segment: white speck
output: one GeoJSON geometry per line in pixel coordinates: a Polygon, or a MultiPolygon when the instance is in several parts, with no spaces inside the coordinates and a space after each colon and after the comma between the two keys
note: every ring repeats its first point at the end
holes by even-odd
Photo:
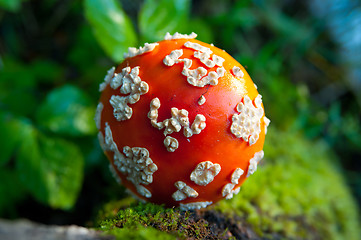
{"type": "Polygon", "coordinates": [[[133,104],[139,101],[141,95],[145,94],[149,91],[149,87],[146,82],[141,80],[139,76],[139,66],[131,69],[130,67],[126,67],[122,69],[122,73],[117,74],[111,81],[110,85],[113,89],[120,87],[120,92],[123,94],[128,94],[127,96],[123,96],[115,95],[111,96],[109,101],[113,108],[113,115],[118,121],[122,121],[130,119],[132,115],[133,111],[131,107],[127,104],[133,104]]]}
{"type": "Polygon", "coordinates": [[[147,52],[153,51],[155,48],[155,47],[159,45],[159,43],[145,43],[144,47],[140,47],[139,49],[133,47],[129,47],[128,49],[128,53],[124,53],[123,57],[126,58],[133,57],[139,55],[141,55],[147,52]]]}
{"type": "Polygon", "coordinates": [[[231,131],[237,138],[241,138],[245,141],[252,145],[258,141],[259,135],[261,131],[261,118],[263,117],[264,111],[262,107],[262,97],[258,94],[254,101],[256,106],[254,106],[250,98],[246,95],[243,99],[243,104],[241,101],[236,108],[239,113],[232,116],[232,120],[231,131]]]}
{"type": "Polygon", "coordinates": [[[152,126],[160,130],[164,128],[164,135],[166,136],[175,132],[179,132],[182,128],[184,129],[183,133],[187,138],[192,136],[194,134],[199,134],[206,126],[206,122],[205,124],[206,118],[201,114],[197,114],[190,128],[190,124],[188,116],[188,111],[184,109],[171,108],[171,118],[166,119],[162,122],[158,122],[158,110],[160,107],[160,102],[158,98],[154,98],[150,104],[150,110],[148,113],[148,117],[151,121],[152,126]]]}
{"type": "Polygon", "coordinates": [[[216,65],[220,67],[223,66],[223,61],[224,63],[225,59],[217,55],[213,54],[212,59],[215,64],[216,65]]]}
{"type": "Polygon", "coordinates": [[[183,50],[181,49],[176,49],[178,50],[173,50],[169,55],[165,56],[164,60],[163,58],[163,63],[168,66],[172,66],[176,63],[178,63],[182,61],[183,60],[179,60],[179,59],[183,54],[183,50]]]}
{"type": "Polygon", "coordinates": [[[168,32],[167,32],[164,38],[164,40],[182,39],[192,39],[197,37],[197,34],[193,32],[190,34],[189,35],[185,34],[181,34],[177,32],[172,35],[168,32]]]}
{"type": "MultiPolygon", "coordinates": [[[[149,156],[149,152],[146,148],[125,146],[122,153],[118,150],[114,150],[114,159],[113,163],[116,167],[118,171],[125,175],[129,181],[133,183],[137,188],[140,184],[147,185],[153,182],[153,173],[157,171],[158,169],[157,165],[155,164],[149,156]]],[[[142,189],[141,187],[138,189],[142,189]]]]}
{"type": "Polygon", "coordinates": [[[127,180],[133,183],[137,190],[139,194],[149,199],[152,195],[150,191],[140,184],[147,185],[153,182],[153,173],[157,171],[158,169],[157,165],[153,162],[149,155],[149,151],[145,148],[139,147],[133,147],[125,146],[123,149],[123,153],[120,152],[117,145],[114,141],[112,131],[107,121],[105,124],[105,139],[100,131],[98,134],[98,138],[101,145],[104,151],[111,150],[114,154],[113,159],[113,163],[117,170],[121,173],[125,175],[127,180]]]}
{"type": "Polygon", "coordinates": [[[190,179],[198,185],[204,186],[208,184],[213,181],[215,176],[218,175],[221,170],[221,166],[219,164],[215,163],[215,164],[209,161],[205,161],[200,163],[199,163],[193,171],[190,176],[190,179]]]}
{"type": "Polygon", "coordinates": [[[194,198],[198,197],[198,193],[192,188],[190,187],[185,183],[181,181],[177,181],[175,184],[175,186],[178,190],[175,192],[174,192],[172,196],[175,201],[179,201],[183,200],[188,197],[192,197],[194,198]]]}
{"type": "Polygon", "coordinates": [[[123,77],[122,73],[115,73],[113,78],[111,79],[110,84],[111,88],[114,89],[118,88],[122,83],[122,79],[123,77]]]}
{"type": "Polygon", "coordinates": [[[179,190],[178,190],[172,194],[172,198],[176,201],[181,201],[187,198],[187,195],[181,191],[179,190]]]}
{"type": "Polygon", "coordinates": [[[232,68],[232,72],[236,77],[243,78],[244,74],[243,72],[239,67],[235,66],[232,68]]]}
{"type": "Polygon", "coordinates": [[[231,178],[231,182],[234,184],[238,184],[239,183],[239,179],[243,174],[244,172],[245,171],[240,168],[236,168],[232,174],[231,178]]]}
{"type": "Polygon", "coordinates": [[[137,185],[136,188],[138,193],[143,196],[147,198],[151,198],[152,196],[151,192],[148,189],[141,185],[137,185]]]}
{"type": "Polygon", "coordinates": [[[200,105],[203,105],[206,101],[206,97],[205,99],[204,95],[201,95],[201,96],[198,101],[199,106],[200,105]]]}
{"type": "Polygon", "coordinates": [[[127,105],[129,101],[128,97],[123,97],[116,95],[112,95],[109,101],[113,108],[113,114],[115,118],[119,121],[130,119],[132,115],[132,108],[127,105]]]}
{"type": "Polygon", "coordinates": [[[207,68],[213,68],[214,66],[218,66],[217,71],[212,71],[207,75],[208,71],[203,67],[198,67],[194,69],[190,69],[192,64],[192,60],[187,58],[179,59],[183,54],[183,50],[181,49],[174,50],[168,55],[163,59],[163,63],[168,66],[172,66],[178,63],[184,62],[182,74],[187,77],[187,82],[192,85],[198,87],[203,87],[206,85],[217,85],[219,77],[223,77],[226,71],[222,65],[225,60],[221,57],[217,55],[213,54],[211,60],[211,54],[213,53],[210,48],[202,46],[202,45],[188,41],[184,45],[185,47],[190,48],[194,50],[194,57],[199,59],[207,68]]]}
{"type": "Polygon", "coordinates": [[[210,54],[212,54],[212,52],[210,48],[206,47],[203,46],[197,43],[194,43],[189,41],[184,44],[185,47],[190,48],[194,50],[210,54]]]}
{"type": "Polygon", "coordinates": [[[222,190],[222,196],[226,198],[226,199],[230,199],[233,198],[234,195],[239,193],[240,189],[238,186],[236,189],[234,189],[235,185],[236,184],[229,183],[225,185],[222,190]]]}
{"type": "Polygon", "coordinates": [[[250,159],[249,164],[248,170],[247,173],[247,177],[248,177],[254,173],[257,169],[257,166],[260,161],[261,161],[264,156],[264,151],[262,150],[260,151],[255,153],[253,157],[253,158],[250,159]]]}
{"type": "Polygon", "coordinates": [[[204,208],[212,204],[212,201],[205,201],[203,202],[196,202],[188,203],[184,204],[180,203],[180,210],[184,211],[198,209],[204,208]]]}
{"type": "Polygon", "coordinates": [[[197,114],[195,118],[195,119],[192,124],[191,129],[193,132],[193,134],[199,134],[206,126],[206,122],[205,124],[206,119],[204,115],[200,114],[197,114]]]}
{"type": "Polygon", "coordinates": [[[266,116],[264,116],[265,130],[265,135],[267,133],[267,129],[271,121],[270,122],[270,118],[269,120],[266,116]]]}
{"type": "Polygon", "coordinates": [[[116,144],[113,139],[112,132],[112,131],[107,121],[105,124],[105,130],[104,128],[105,134],[105,139],[104,137],[105,146],[104,144],[105,150],[107,150],[116,151],[118,148],[116,144]]]}
{"type": "Polygon", "coordinates": [[[174,137],[167,136],[164,141],[164,144],[167,149],[168,152],[173,152],[179,147],[179,143],[178,143],[177,139],[173,138],[174,137]]]}

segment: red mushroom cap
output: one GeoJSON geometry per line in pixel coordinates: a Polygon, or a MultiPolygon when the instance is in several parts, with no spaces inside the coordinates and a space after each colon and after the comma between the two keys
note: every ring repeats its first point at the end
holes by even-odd
{"type": "Polygon", "coordinates": [[[265,117],[261,94],[257,93],[257,88],[243,67],[226,52],[213,46],[194,39],[195,34],[185,35],[176,33],[172,36],[167,34],[165,40],[136,49],[130,48],[123,62],[116,68],[111,68],[100,86],[101,96],[95,119],[99,130],[99,139],[102,147],[111,164],[112,170],[125,187],[140,199],[170,207],[179,206],[183,209],[195,209],[208,206],[224,198],[228,199],[238,192],[242,184],[257,168],[257,164],[263,157],[263,146],[269,120],[265,117]]]}

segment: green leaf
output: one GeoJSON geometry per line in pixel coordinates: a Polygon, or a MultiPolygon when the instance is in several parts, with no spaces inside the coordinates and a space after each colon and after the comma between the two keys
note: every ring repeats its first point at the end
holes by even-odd
{"type": "Polygon", "coordinates": [[[0,0],[0,8],[2,8],[9,11],[16,12],[20,9],[22,0],[0,0]]]}
{"type": "Polygon", "coordinates": [[[141,10],[139,17],[139,26],[142,37],[143,40],[152,42],[162,40],[167,32],[172,33],[177,32],[188,34],[192,32],[184,32],[188,30],[187,25],[188,18],[190,10],[190,0],[146,0],[141,10]]]}
{"type": "Polygon", "coordinates": [[[6,56],[3,58],[4,62],[3,69],[0,70],[0,105],[2,105],[4,109],[16,115],[27,116],[31,116],[39,104],[38,101],[40,98],[39,90],[37,87],[39,83],[44,83],[48,84],[63,81],[64,77],[63,78],[64,73],[62,68],[57,64],[50,60],[42,59],[36,59],[30,63],[26,64],[12,57],[6,56]]]}
{"type": "Polygon", "coordinates": [[[93,28],[96,39],[105,51],[114,61],[118,62],[123,59],[123,53],[127,51],[128,47],[132,47],[136,45],[137,41],[137,37],[132,23],[119,4],[118,1],[112,0],[103,1],[101,0],[85,0],[85,14],[87,19],[93,28]]]}
{"type": "Polygon", "coordinates": [[[37,59],[33,61],[32,62],[28,69],[29,72],[36,77],[36,81],[39,82],[50,83],[62,80],[64,75],[63,70],[60,65],[54,62],[49,59],[37,59]]]}
{"type": "Polygon", "coordinates": [[[84,159],[78,147],[74,144],[58,138],[52,138],[41,135],[36,129],[29,125],[23,136],[24,140],[18,152],[16,162],[16,169],[21,182],[26,188],[37,200],[54,208],[68,209],[72,207],[75,202],[82,183],[83,175],[83,169],[84,159]]]}
{"type": "Polygon", "coordinates": [[[56,89],[49,93],[45,101],[38,109],[37,118],[39,125],[55,133],[72,136],[81,136],[94,134],[96,131],[94,120],[95,108],[91,103],[90,97],[78,88],[70,85],[66,85],[56,89]]]}
{"type": "Polygon", "coordinates": [[[197,33],[197,39],[204,42],[209,43],[213,43],[214,41],[214,37],[211,29],[209,25],[206,21],[200,18],[196,19],[194,19],[190,20],[189,25],[189,32],[193,32],[197,33]]]}
{"type": "Polygon", "coordinates": [[[0,144],[1,148],[0,155],[0,167],[6,164],[11,158],[14,153],[16,148],[18,144],[21,139],[23,126],[19,121],[8,114],[7,114],[0,112],[0,131],[1,135],[0,144]]]}
{"type": "MultiPolygon", "coordinates": [[[[82,25],[78,30],[75,36],[75,40],[73,42],[72,47],[68,53],[68,60],[72,65],[76,66],[80,72],[81,78],[85,74],[89,72],[89,70],[95,70],[89,67],[89,65],[94,65],[94,61],[99,61],[99,56],[102,56],[103,54],[102,50],[96,40],[93,36],[92,29],[89,25],[82,25]],[[89,51],[90,48],[93,51],[89,51]]],[[[96,80],[98,85],[99,79],[97,79],[93,78],[88,78],[87,81],[92,80],[96,80]]],[[[98,67],[94,69],[100,70],[98,67]]]]}

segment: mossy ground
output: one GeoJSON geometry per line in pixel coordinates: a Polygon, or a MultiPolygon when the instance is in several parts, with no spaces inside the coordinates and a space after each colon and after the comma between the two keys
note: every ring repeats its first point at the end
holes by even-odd
{"type": "Polygon", "coordinates": [[[232,235],[227,228],[227,224],[228,220],[209,211],[190,211],[184,212],[177,209],[167,209],[161,206],[149,203],[145,204],[139,203],[140,204],[135,203],[130,206],[121,210],[115,215],[100,223],[100,229],[108,233],[115,235],[118,239],[122,239],[132,237],[138,239],[142,239],[146,235],[147,239],[154,239],[154,237],[161,239],[230,239],[232,235]]]}
{"type": "Polygon", "coordinates": [[[334,156],[328,147],[321,142],[309,142],[300,135],[289,132],[280,132],[270,128],[265,147],[265,158],[259,166],[257,172],[248,179],[242,187],[241,192],[231,200],[221,202],[203,211],[181,212],[176,209],[166,209],[160,206],[149,204],[133,205],[127,199],[108,205],[100,216],[105,220],[100,223],[100,230],[116,235],[120,239],[171,239],[175,238],[200,239],[258,239],[262,238],[273,239],[346,239],[357,240],[361,237],[358,209],[345,183],[334,156]]]}

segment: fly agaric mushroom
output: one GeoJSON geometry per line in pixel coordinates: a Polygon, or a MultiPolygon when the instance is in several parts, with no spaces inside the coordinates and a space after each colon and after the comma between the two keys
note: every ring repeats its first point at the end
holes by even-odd
{"type": "Polygon", "coordinates": [[[172,36],[168,33],[163,41],[148,44],[138,49],[132,48],[124,55],[125,59],[117,68],[111,68],[100,85],[101,97],[97,108],[95,120],[99,131],[98,137],[101,145],[110,162],[111,171],[121,183],[140,199],[158,204],[164,204],[168,207],[177,206],[184,210],[203,208],[222,199],[228,199],[239,192],[240,186],[257,169],[257,165],[263,156],[263,146],[269,120],[265,117],[261,94],[257,93],[257,88],[243,67],[234,59],[224,51],[213,46],[194,39],[196,34],[185,35],[177,33],[172,36]]]}

